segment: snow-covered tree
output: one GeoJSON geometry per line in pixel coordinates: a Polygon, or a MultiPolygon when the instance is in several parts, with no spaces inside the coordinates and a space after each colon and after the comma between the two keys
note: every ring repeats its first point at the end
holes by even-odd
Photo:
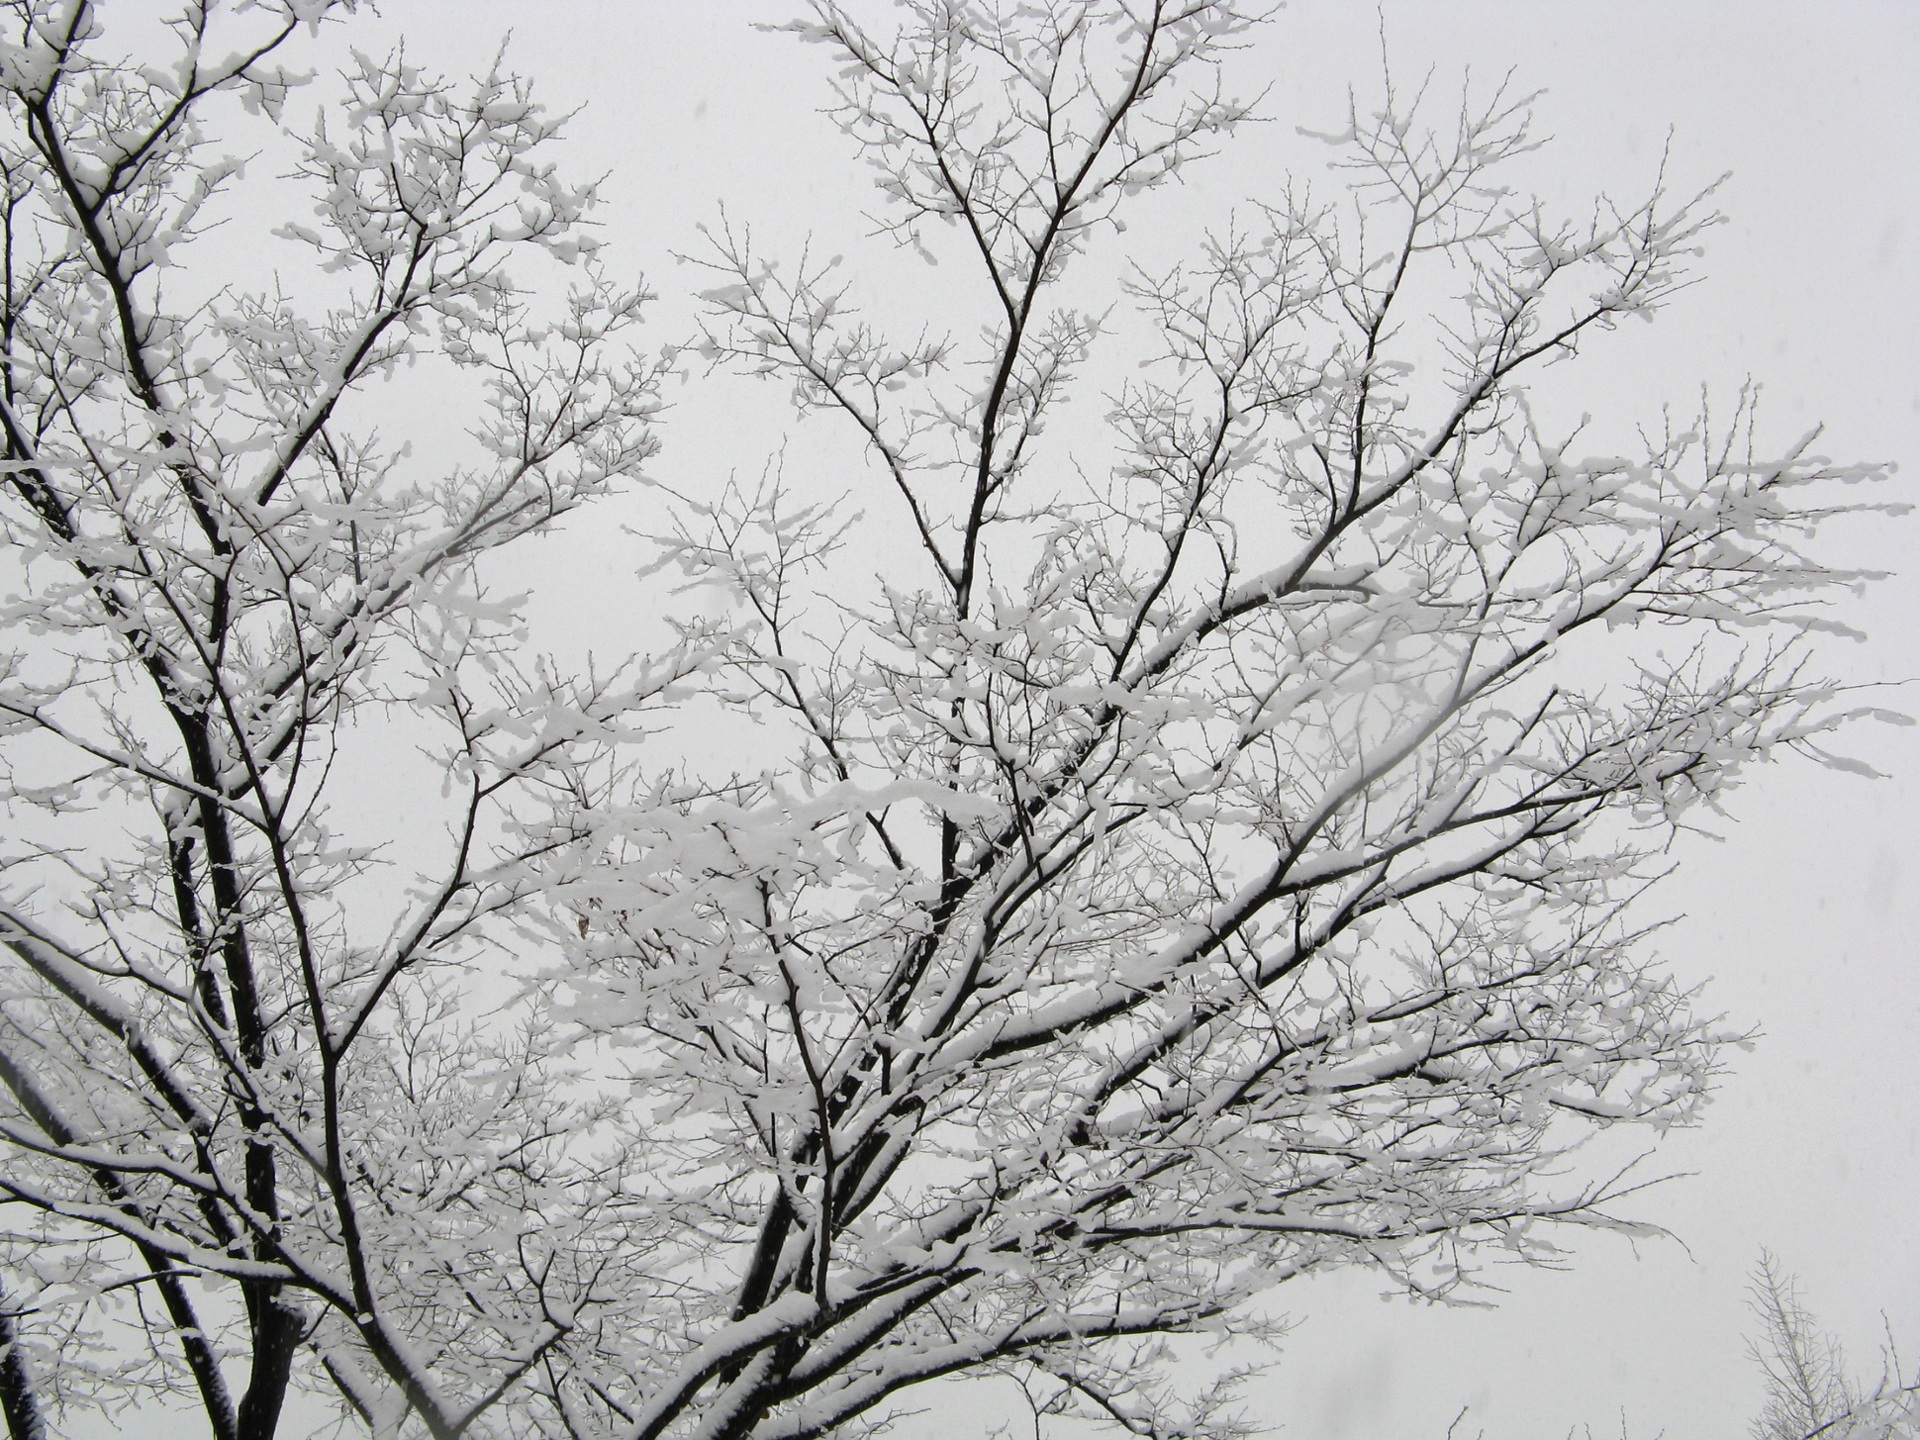
{"type": "Polygon", "coordinates": [[[1598,449],[1529,387],[1682,285],[1712,210],[1664,191],[1569,222],[1504,187],[1503,167],[1531,147],[1526,100],[1496,90],[1437,123],[1393,94],[1329,138],[1349,184],[1335,199],[1273,194],[1179,261],[1133,270],[1120,299],[1079,279],[1119,247],[1129,205],[1220,146],[1249,112],[1220,76],[1260,16],[1237,0],[898,4],[870,25],[826,0],[793,30],[832,55],[842,130],[880,176],[880,239],[945,260],[937,306],[866,319],[851,264],[770,261],[737,224],[712,235],[704,337],[665,363],[770,374],[862,451],[831,476],[682,483],[644,562],[684,574],[676,650],[578,678],[529,657],[474,567],[632,475],[651,453],[657,367],[623,350],[641,298],[604,278],[578,225],[589,199],[542,158],[552,125],[510,77],[446,86],[402,58],[358,61],[309,127],[280,54],[347,4],[190,5],[164,63],[129,63],[79,0],[14,4],[5,60],[6,848],[0,852],[3,1404],[16,1436],[61,1407],[195,1398],[216,1436],[270,1436],[290,1383],[328,1392],[376,1434],[775,1438],[850,1433],[923,1380],[1010,1372],[1037,1406],[1156,1436],[1234,1434],[1230,1382],[1194,1396],[1172,1383],[1170,1337],[1266,1334],[1266,1296],[1290,1277],[1345,1264],[1444,1298],[1475,1247],[1542,1259],[1554,1224],[1621,1228],[1619,1179],[1571,1180],[1568,1154],[1596,1127],[1687,1123],[1708,1089],[1720,1040],[1625,916],[1677,824],[1773,750],[1813,751],[1847,712],[1804,663],[1824,595],[1856,578],[1809,553],[1808,534],[1875,471],[1760,442],[1751,406],[1646,424],[1638,450],[1598,449]],[[291,169],[299,219],[234,248],[230,140],[251,128],[291,169]],[[508,261],[571,261],[580,283],[551,315],[508,261]],[[422,771],[446,834],[379,799],[422,771]],[[430,407],[383,398],[436,359],[452,377],[430,407]],[[433,469],[460,429],[473,458],[433,469]]]}
{"type": "Polygon", "coordinates": [[[1797,1280],[1782,1269],[1774,1256],[1764,1251],[1750,1278],[1750,1307],[1761,1331],[1750,1343],[1750,1353],[1764,1376],[1766,1403],[1749,1428],[1754,1440],[1909,1440],[1920,1433],[1920,1378],[1906,1384],[1897,1352],[1890,1341],[1883,1354],[1883,1374],[1870,1392],[1850,1377],[1839,1339],[1821,1331],[1817,1321],[1801,1302],[1797,1280]]]}
{"type": "Polygon", "coordinates": [[[272,1436],[293,1374],[321,1374],[370,1419],[411,1411],[438,1435],[461,1433],[592,1308],[602,1245],[622,1234],[618,1168],[589,1168],[567,1142],[592,1117],[548,1075],[548,1033],[518,1016],[484,1028],[431,978],[489,921],[536,891],[535,861],[604,776],[596,767],[641,707],[698,655],[572,680],[515,663],[512,615],[476,587],[474,564],[633,473],[652,448],[655,367],[622,349],[643,297],[598,272],[578,228],[592,192],[561,182],[541,154],[554,126],[509,76],[443,85],[400,58],[358,61],[311,130],[295,122],[283,53],[340,8],[323,0],[185,9],[133,64],[84,0],[9,5],[4,50],[3,404],[5,840],[0,840],[0,1058],[7,1419],[17,1437],[66,1407],[196,1398],[215,1437],[272,1436]],[[409,466],[360,401],[398,366],[431,360],[467,375],[476,404],[432,423],[473,437],[471,464],[438,474],[409,466]],[[376,748],[396,706],[431,747],[408,758],[447,788],[450,832],[407,835],[388,813],[352,834],[336,826],[331,802],[376,748]],[[299,207],[235,206],[235,137],[295,171],[299,207]],[[572,299],[538,314],[516,284],[515,255],[576,262],[572,299]],[[209,275],[186,265],[238,211],[258,228],[209,275]],[[403,895],[355,883],[399,840],[416,883],[403,895]],[[270,266],[307,269],[287,286],[270,266]]]}

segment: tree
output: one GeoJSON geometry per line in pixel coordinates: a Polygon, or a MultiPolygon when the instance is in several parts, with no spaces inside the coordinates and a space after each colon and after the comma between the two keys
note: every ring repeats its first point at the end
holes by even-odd
{"type": "Polygon", "coordinates": [[[535,870],[594,787],[597,758],[698,651],[574,680],[515,663],[511,608],[488,602],[476,564],[631,474],[651,450],[656,365],[621,350],[644,297],[601,274],[578,225],[593,192],[563,183],[540,157],[555,125],[503,74],[454,88],[403,61],[359,59],[311,131],[295,127],[281,54],[341,8],[322,0],[186,9],[169,24],[170,64],[117,61],[94,5],[12,4],[5,60],[5,523],[9,651],[0,665],[8,818],[0,933],[10,963],[0,1026],[8,1347],[0,1385],[13,1435],[35,1435],[61,1409],[195,1397],[217,1437],[272,1436],[292,1378],[311,1369],[383,1432],[404,1409],[438,1435],[462,1433],[590,1308],[596,1260],[580,1268],[582,1234],[620,1243],[619,1163],[590,1167],[565,1144],[594,1114],[549,1076],[548,1033],[514,1017],[476,1028],[437,980],[480,927],[528,902],[535,870]],[[264,144],[281,141],[317,214],[250,239],[308,272],[290,291],[196,288],[182,257],[207,240],[240,164],[214,151],[209,125],[245,113],[264,144]],[[426,726],[419,764],[448,787],[448,831],[408,853],[418,882],[402,896],[357,887],[395,831],[352,837],[333,829],[342,770],[365,762],[372,717],[399,706],[426,726]],[[365,396],[401,365],[431,358],[472,377],[471,463],[443,474],[414,473],[374,429],[365,396]],[[557,315],[538,315],[509,263],[542,254],[585,267],[557,315]]]}
{"type": "Polygon", "coordinates": [[[375,1433],[742,1437],[845,1434],[922,1380],[1003,1371],[1047,1414],[1083,1414],[1149,1436],[1235,1434],[1230,1380],[1194,1397],[1169,1383],[1172,1336],[1270,1335],[1262,1297],[1295,1275],[1365,1265],[1423,1296],[1459,1293],[1476,1247],[1546,1260],[1552,1224],[1624,1229],[1625,1180],[1559,1180],[1593,1129],[1690,1121],[1725,1037],[1656,966],[1626,910],[1685,817],[1777,748],[1814,752],[1849,711],[1804,659],[1825,595],[1856,580],[1805,545],[1873,469],[1761,446],[1750,397],[1610,454],[1561,421],[1539,373],[1674,294],[1713,215],[1704,197],[1607,204],[1576,225],[1502,189],[1501,167],[1531,147],[1526,99],[1496,90],[1434,128],[1396,95],[1331,139],[1353,183],[1335,204],[1284,193],[1172,265],[1130,272],[1125,313],[1083,279],[1141,192],[1160,188],[1248,117],[1220,70],[1259,17],[1233,0],[1104,0],[1031,7],[906,3],[872,27],[826,0],[792,30],[835,56],[841,127],[881,176],[883,240],[961,266],[972,329],[935,314],[870,324],[834,262],[772,263],[738,225],[712,236],[706,333],[671,359],[773,375],[852,436],[863,515],[814,477],[662,495],[649,562],[685,575],[677,644],[663,657],[577,678],[525,657],[480,567],[636,473],[649,456],[658,366],[621,349],[642,297],[605,279],[579,226],[589,199],[540,158],[554,125],[502,74],[460,91],[395,58],[356,62],[314,129],[298,126],[281,53],[342,6],[296,0],[177,20],[170,66],[115,62],[90,5],[19,4],[6,73],[9,662],[0,1075],[7,1092],[4,1411],[18,1436],[64,1406],[192,1397],[217,1436],[270,1436],[290,1384],[328,1391],[375,1433]],[[213,117],[285,147],[321,218],[274,232],[315,271],[285,293],[194,285],[232,162],[212,158],[213,117]],[[437,474],[371,428],[402,364],[436,358],[465,381],[473,459],[437,474]],[[440,737],[416,764],[446,788],[444,840],[354,803],[347,771],[391,729],[440,737]],[[505,267],[510,255],[576,261],[586,278],[551,322],[505,267]],[[1061,408],[1118,356],[1145,363],[1089,426],[1061,408]],[[875,533],[902,538],[869,586],[840,550],[875,533]]]}
{"type": "Polygon", "coordinates": [[[1890,1342],[1886,1350],[1882,1380],[1870,1394],[1848,1377],[1843,1347],[1835,1337],[1822,1333],[1814,1316],[1801,1303],[1796,1279],[1782,1270],[1774,1256],[1764,1251],[1751,1276],[1750,1307],[1760,1324],[1760,1336],[1750,1343],[1750,1353],[1763,1372],[1767,1400],[1749,1430],[1756,1440],[1808,1440],[1828,1436],[1850,1440],[1897,1440],[1920,1432],[1920,1381],[1904,1384],[1898,1357],[1890,1342]]]}

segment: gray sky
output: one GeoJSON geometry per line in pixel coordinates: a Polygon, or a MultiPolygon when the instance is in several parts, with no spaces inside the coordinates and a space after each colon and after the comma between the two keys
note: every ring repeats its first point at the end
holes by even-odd
{"type": "MultiPolygon", "coordinates": [[[[1920,780],[1917,732],[1874,729],[1853,736],[1851,750],[1892,773],[1875,783],[1791,760],[1746,785],[1715,842],[1690,836],[1677,851],[1681,875],[1653,905],[1684,916],[1658,944],[1686,980],[1714,979],[1708,1006],[1767,1033],[1753,1053],[1737,1055],[1703,1129],[1667,1139],[1646,1170],[1696,1172],[1640,1197],[1636,1215],[1672,1228],[1682,1244],[1576,1238],[1568,1273],[1506,1272],[1497,1310],[1430,1309],[1376,1298],[1381,1281],[1358,1273],[1302,1284],[1285,1301],[1300,1323],[1277,1369],[1250,1394],[1254,1409],[1298,1438],[1440,1437],[1464,1403],[1489,1440],[1563,1436],[1581,1424],[1606,1437],[1733,1440],[1759,1405],[1758,1376],[1744,1354],[1743,1278],[1765,1244],[1803,1279],[1806,1301],[1847,1342],[1856,1370],[1874,1371],[1883,1310],[1911,1365],[1920,1358],[1920,1088],[1912,1074],[1920,1016],[1920,902],[1911,855],[1920,780]]],[[[1766,383],[1763,424],[1781,445],[1822,420],[1835,459],[1920,461],[1920,201],[1920,6],[1891,3],[1372,3],[1296,0],[1242,60],[1249,88],[1269,82],[1272,125],[1249,130],[1166,204],[1226,208],[1314,158],[1293,127],[1338,127],[1347,84],[1378,93],[1382,32],[1396,77],[1414,83],[1431,68],[1436,99],[1458,90],[1463,72],[1541,89],[1540,129],[1556,138],[1529,173],[1548,199],[1576,206],[1598,188],[1637,199],[1672,135],[1669,173],[1683,189],[1730,170],[1701,283],[1654,325],[1622,331],[1584,371],[1594,413],[1654,419],[1663,400],[1690,408],[1703,381],[1726,395],[1749,373],[1766,383]]],[[[414,61],[451,73],[483,67],[502,32],[515,30],[508,60],[553,108],[577,107],[569,164],[609,175],[602,218],[615,270],[645,270],[670,316],[695,278],[669,260],[724,198],[731,213],[783,238],[850,230],[865,179],[824,119],[824,53],[748,27],[792,11],[756,0],[390,0],[359,44],[402,30],[414,61]]],[[[659,473],[681,487],[760,466],[749,437],[786,426],[780,390],[764,389],[765,415],[730,432],[687,398],[669,419],[659,473]]],[[[1920,674],[1920,566],[1858,605],[1870,642],[1829,648],[1827,667],[1860,682],[1920,674]]],[[[1854,562],[1898,568],[1920,529],[1873,520],[1836,533],[1835,552],[1854,562]]],[[[956,1410],[951,1389],[908,1435],[973,1438],[995,1412],[992,1390],[956,1410]]],[[[614,583],[633,552],[614,540],[564,559],[574,577],[614,583]]],[[[536,613],[563,624],[574,598],[562,591],[536,613]]]]}

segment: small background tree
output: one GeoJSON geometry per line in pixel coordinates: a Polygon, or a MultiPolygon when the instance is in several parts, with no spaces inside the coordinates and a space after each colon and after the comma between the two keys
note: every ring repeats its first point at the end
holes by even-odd
{"type": "Polygon", "coordinates": [[[1890,1336],[1882,1355],[1882,1374],[1870,1390],[1848,1374],[1843,1347],[1837,1338],[1821,1331],[1815,1318],[1801,1302],[1797,1278],[1783,1271],[1774,1255],[1764,1252],[1753,1273],[1749,1305],[1761,1331],[1750,1341],[1750,1353],[1764,1375],[1766,1403],[1751,1425],[1753,1440],[1809,1440],[1829,1436],[1853,1440],[1900,1440],[1920,1434],[1920,1379],[1907,1383],[1897,1350],[1890,1336]]]}

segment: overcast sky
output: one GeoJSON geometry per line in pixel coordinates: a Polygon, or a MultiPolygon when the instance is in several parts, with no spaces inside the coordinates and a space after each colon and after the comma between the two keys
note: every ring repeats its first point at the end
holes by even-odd
{"type": "MultiPolygon", "coordinates": [[[[1658,943],[1678,975],[1713,982],[1709,1003],[1766,1038],[1736,1058],[1702,1130],[1668,1139],[1647,1169],[1695,1173],[1640,1197],[1637,1216],[1668,1226],[1682,1243],[1577,1242],[1566,1273],[1511,1272],[1497,1310],[1424,1309],[1376,1298],[1380,1280],[1356,1274],[1302,1284],[1286,1301],[1300,1323],[1275,1371],[1250,1396],[1259,1414],[1302,1440],[1439,1440],[1462,1405],[1488,1440],[1558,1437],[1583,1424],[1605,1439],[1733,1440],[1759,1405],[1758,1375],[1744,1354],[1743,1280],[1764,1244],[1803,1279],[1805,1300],[1847,1343],[1857,1370],[1873,1370],[1883,1311],[1913,1364],[1920,1360],[1920,1090],[1911,1073],[1920,1050],[1920,901],[1912,853],[1920,758],[1913,731],[1856,734],[1851,749],[1892,773],[1874,782],[1790,761],[1745,786],[1717,842],[1691,837],[1677,851],[1681,874],[1654,906],[1685,915],[1658,943]]],[[[1835,458],[1920,462],[1920,201],[1920,7],[1907,3],[1369,3],[1296,0],[1241,59],[1245,88],[1269,85],[1270,126],[1244,133],[1168,204],[1220,207],[1260,195],[1313,158],[1293,127],[1337,128],[1349,82],[1364,100],[1379,92],[1382,37],[1395,75],[1456,91],[1465,72],[1542,89],[1541,130],[1556,137],[1529,173],[1549,199],[1573,205],[1600,188],[1636,199],[1671,139],[1670,173],[1682,189],[1732,171],[1718,201],[1731,220],[1710,234],[1706,278],[1653,327],[1632,326],[1588,370],[1595,413],[1654,417],[1665,398],[1690,407],[1703,381],[1728,394],[1749,373],[1766,384],[1763,424],[1782,443],[1822,420],[1835,458]]],[[[376,50],[398,29],[417,63],[453,72],[483,67],[503,32],[515,30],[508,59],[554,108],[585,106],[572,124],[567,164],[608,176],[602,220],[616,270],[643,270],[668,300],[695,280],[669,258],[719,206],[782,237],[849,230],[864,179],[825,120],[824,53],[750,28],[793,8],[754,0],[390,0],[359,42],[376,50]]],[[[1863,682],[1920,674],[1920,566],[1858,606],[1871,640],[1828,650],[1828,668],[1863,682]]],[[[686,403],[666,428],[661,474],[683,488],[758,468],[760,457],[686,403]]],[[[1914,525],[1870,522],[1835,537],[1848,559],[1894,568],[1920,539],[1914,525]]],[[[952,1392],[907,1434],[972,1439],[996,1413],[992,1387],[960,1409],[952,1392]]],[[[611,544],[566,568],[614,584],[628,552],[611,544]]],[[[759,427],[784,426],[779,391],[768,386],[759,427]]]]}

